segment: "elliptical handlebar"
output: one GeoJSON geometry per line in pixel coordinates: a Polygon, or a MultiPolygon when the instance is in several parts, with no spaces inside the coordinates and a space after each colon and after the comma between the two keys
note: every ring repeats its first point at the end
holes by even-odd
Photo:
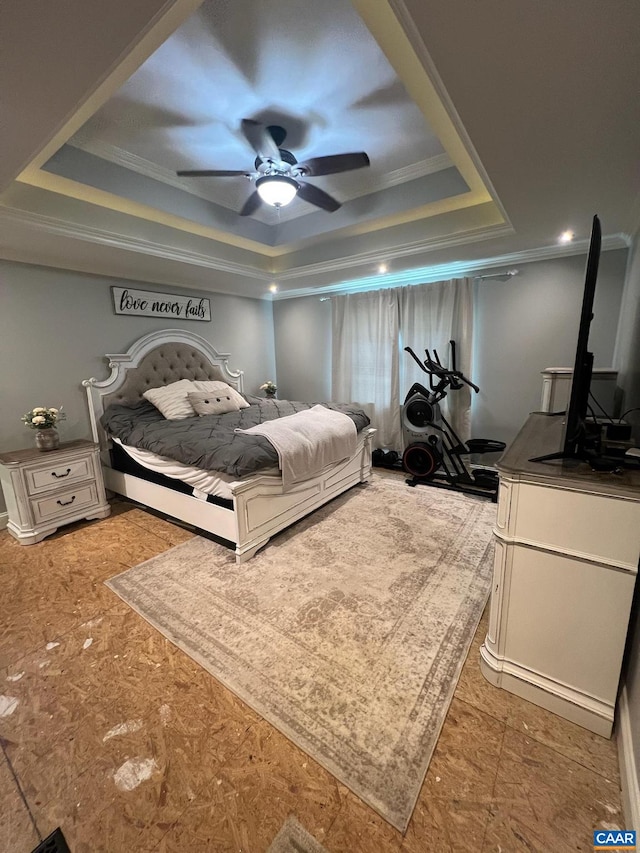
{"type": "Polygon", "coordinates": [[[436,350],[434,350],[435,359],[432,358],[428,349],[425,349],[426,358],[423,363],[409,346],[405,347],[404,350],[410,354],[421,369],[429,375],[432,390],[436,390],[432,380],[433,377],[450,386],[452,390],[458,390],[462,388],[462,383],[466,384],[470,387],[478,394],[481,389],[470,380],[464,376],[462,372],[455,369],[455,343],[451,341],[453,357],[454,369],[448,369],[442,366],[436,350]]]}
{"type": "Polygon", "coordinates": [[[426,370],[425,367],[413,350],[408,346],[404,348],[406,352],[408,352],[423,371],[427,373],[430,372],[426,370]]]}
{"type": "Polygon", "coordinates": [[[479,387],[465,377],[460,373],[459,372],[459,377],[462,381],[468,385],[478,394],[480,390],[479,387]]]}

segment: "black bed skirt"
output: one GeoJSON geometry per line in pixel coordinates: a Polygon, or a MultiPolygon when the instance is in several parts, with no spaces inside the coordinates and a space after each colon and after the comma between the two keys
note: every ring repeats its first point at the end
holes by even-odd
{"type": "MultiPolygon", "coordinates": [[[[120,445],[114,442],[111,448],[110,455],[112,468],[123,473],[132,475],[138,478],[170,489],[183,494],[193,495],[193,487],[177,479],[171,478],[157,472],[147,469],[134,460],[120,445]]],[[[207,502],[229,509],[234,509],[233,500],[207,495],[207,502]]]]}

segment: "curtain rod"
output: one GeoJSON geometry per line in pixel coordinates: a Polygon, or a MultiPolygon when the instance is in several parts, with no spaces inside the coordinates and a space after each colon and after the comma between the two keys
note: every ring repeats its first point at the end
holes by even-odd
{"type": "Polygon", "coordinates": [[[474,280],[496,279],[498,280],[505,281],[519,273],[519,269],[512,269],[501,273],[497,273],[483,274],[474,276],[474,280]]]}
{"type": "MultiPolygon", "coordinates": [[[[519,269],[511,269],[507,271],[487,274],[480,274],[473,276],[473,280],[475,281],[479,280],[494,279],[502,281],[506,281],[511,278],[519,274],[519,269]]],[[[320,302],[330,301],[332,297],[328,295],[326,296],[320,296],[319,299],[320,302]]],[[[360,292],[368,292],[366,289],[360,292]]]]}

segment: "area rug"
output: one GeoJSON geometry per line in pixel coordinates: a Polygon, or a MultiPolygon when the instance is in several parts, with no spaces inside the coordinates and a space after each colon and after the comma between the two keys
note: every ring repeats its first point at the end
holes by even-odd
{"type": "Polygon", "coordinates": [[[293,815],[290,815],[283,826],[273,840],[266,853],[327,853],[326,849],[314,838],[310,835],[293,815]]]}
{"type": "Polygon", "coordinates": [[[409,488],[402,479],[375,475],[370,483],[356,487],[280,534],[250,561],[237,567],[232,552],[206,538],[196,537],[108,581],[109,587],[154,626],[401,831],[406,829],[469,647],[488,596],[492,563],[492,526],[495,520],[495,505],[484,499],[427,487],[409,488]]]}

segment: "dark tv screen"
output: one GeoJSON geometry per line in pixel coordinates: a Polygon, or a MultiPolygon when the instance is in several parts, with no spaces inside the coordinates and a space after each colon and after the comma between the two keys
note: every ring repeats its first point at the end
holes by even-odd
{"type": "Polygon", "coordinates": [[[593,219],[589,251],[586,266],[584,291],[569,403],[565,425],[563,453],[570,458],[581,458],[583,454],[586,429],[585,424],[588,412],[588,406],[593,364],[593,354],[589,352],[588,343],[590,327],[593,316],[593,309],[601,246],[601,227],[597,214],[593,219]]]}
{"type": "Polygon", "coordinates": [[[597,214],[593,219],[591,236],[586,266],[584,289],[575,359],[568,407],[566,415],[561,449],[557,452],[533,458],[529,461],[539,462],[560,459],[590,459],[594,453],[587,448],[587,432],[586,423],[589,405],[589,397],[593,365],[593,354],[589,351],[588,342],[592,318],[601,247],[601,227],[597,214]]]}

